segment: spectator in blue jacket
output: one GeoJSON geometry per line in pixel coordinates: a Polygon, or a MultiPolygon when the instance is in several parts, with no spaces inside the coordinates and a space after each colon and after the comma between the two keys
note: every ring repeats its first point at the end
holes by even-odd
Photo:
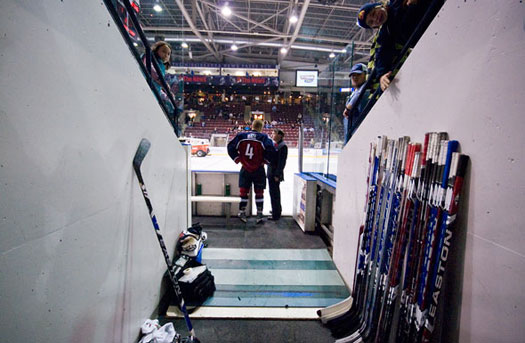
{"type": "Polygon", "coordinates": [[[349,75],[353,91],[346,101],[345,108],[343,113],[344,121],[344,143],[346,144],[351,136],[351,132],[359,117],[367,103],[369,90],[364,90],[367,73],[367,68],[363,63],[358,63],[353,66],[349,75]],[[363,91],[367,92],[361,97],[359,104],[356,105],[359,96],[363,91]],[[353,117],[350,117],[351,113],[353,117]],[[353,108],[357,106],[357,108],[353,108]]]}

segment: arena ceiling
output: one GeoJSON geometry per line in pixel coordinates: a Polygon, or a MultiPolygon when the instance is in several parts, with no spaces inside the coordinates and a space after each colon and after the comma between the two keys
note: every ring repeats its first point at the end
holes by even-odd
{"type": "Polygon", "coordinates": [[[139,18],[146,35],[151,39],[164,39],[173,46],[175,60],[186,62],[208,63],[249,63],[289,65],[296,63],[306,63],[325,64],[331,61],[330,55],[332,52],[337,55],[344,54],[340,59],[358,61],[367,59],[372,32],[360,28],[355,24],[358,8],[368,0],[257,0],[235,1],[209,0],[141,0],[139,18]],[[224,14],[223,9],[226,4],[231,11],[230,15],[224,14]],[[298,20],[294,23],[290,19],[293,13],[298,20]],[[155,5],[160,6],[163,11],[155,11],[155,5]],[[183,42],[187,43],[187,48],[181,48],[183,42]],[[237,46],[236,51],[232,50],[232,45],[237,46]]]}

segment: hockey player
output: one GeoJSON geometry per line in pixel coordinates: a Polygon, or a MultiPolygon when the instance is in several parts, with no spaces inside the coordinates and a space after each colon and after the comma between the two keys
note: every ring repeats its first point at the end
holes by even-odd
{"type": "Polygon", "coordinates": [[[252,131],[244,131],[237,134],[235,138],[228,143],[228,153],[234,162],[242,165],[239,176],[239,184],[241,201],[239,207],[239,217],[241,221],[246,222],[246,208],[248,201],[248,194],[252,184],[254,185],[255,199],[257,210],[257,218],[256,223],[259,224],[263,222],[263,214],[264,190],[266,186],[266,174],[264,168],[264,164],[269,164],[275,157],[276,151],[272,140],[264,133],[262,133],[263,123],[261,120],[254,120],[251,127],[252,131]]]}

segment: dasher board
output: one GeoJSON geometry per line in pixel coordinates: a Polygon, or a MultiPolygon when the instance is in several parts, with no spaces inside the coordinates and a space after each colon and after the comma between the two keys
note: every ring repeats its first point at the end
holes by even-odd
{"type": "MultiPolygon", "coordinates": [[[[210,318],[233,319],[291,319],[314,320],[318,320],[319,318],[316,312],[321,308],[283,308],[261,307],[201,307],[190,314],[190,318],[210,318]]],[[[170,306],[166,314],[166,318],[182,318],[182,315],[176,306],[170,306]]]]}

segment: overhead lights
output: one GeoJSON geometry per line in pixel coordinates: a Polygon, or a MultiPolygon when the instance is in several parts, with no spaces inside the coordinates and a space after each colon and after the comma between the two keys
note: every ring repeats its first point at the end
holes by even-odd
{"type": "Polygon", "coordinates": [[[332,51],[329,56],[329,58],[335,58],[335,55],[332,51]]]}
{"type": "Polygon", "coordinates": [[[163,10],[161,6],[158,3],[153,6],[153,10],[156,12],[162,12],[163,10]]]}
{"type": "Polygon", "coordinates": [[[187,49],[188,48],[188,44],[186,42],[182,42],[181,45],[182,48],[187,49]]]}
{"type": "Polygon", "coordinates": [[[221,11],[222,15],[226,17],[230,17],[232,13],[232,11],[227,4],[225,4],[222,9],[221,11]]]}
{"type": "Polygon", "coordinates": [[[231,50],[233,51],[237,51],[238,49],[237,45],[236,44],[232,44],[231,46],[231,50]]]}
{"type": "MultiPolygon", "coordinates": [[[[253,41],[239,39],[235,39],[235,41],[231,39],[216,39],[212,40],[208,38],[201,39],[197,37],[193,38],[189,37],[166,37],[164,41],[173,42],[180,42],[184,41],[188,43],[200,43],[203,41],[210,43],[212,42],[229,45],[234,43],[239,45],[250,44],[254,44],[258,46],[275,47],[277,48],[282,47],[283,43],[262,41],[253,43],[253,41]]],[[[335,49],[335,51],[333,47],[328,47],[308,45],[296,44],[292,44],[288,49],[300,50],[304,50],[325,52],[329,53],[333,51],[339,52],[340,48],[335,49]]],[[[153,37],[151,37],[147,40],[154,41],[153,37]]]]}
{"type": "Polygon", "coordinates": [[[286,54],[288,50],[284,47],[283,46],[280,50],[280,51],[282,54],[286,54]]]}
{"type": "Polygon", "coordinates": [[[343,53],[347,53],[347,52],[346,48],[344,48],[340,51],[343,53]]]}
{"type": "Polygon", "coordinates": [[[290,17],[289,19],[290,23],[294,24],[297,23],[298,19],[297,15],[294,12],[290,17]]]}

